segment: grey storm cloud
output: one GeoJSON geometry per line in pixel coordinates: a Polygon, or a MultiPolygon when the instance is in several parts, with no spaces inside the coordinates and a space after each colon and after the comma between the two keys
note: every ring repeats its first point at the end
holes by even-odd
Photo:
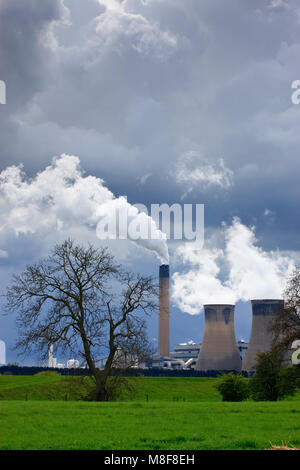
{"type": "Polygon", "coordinates": [[[51,22],[60,20],[63,10],[62,3],[58,0],[47,0],[40,2],[33,0],[28,0],[24,3],[17,0],[12,0],[8,2],[0,0],[0,53],[1,77],[7,84],[7,106],[10,113],[19,112],[30,101],[31,101],[36,93],[41,91],[43,87],[48,85],[47,71],[51,55],[46,45],[46,32],[51,22]]]}
{"type": "MultiPolygon", "coordinates": [[[[257,217],[268,207],[276,213],[281,213],[286,227],[294,231],[291,213],[297,210],[295,203],[300,190],[297,184],[299,136],[298,127],[300,108],[291,104],[291,82],[300,77],[299,51],[300,47],[298,5],[296,1],[263,0],[245,1],[189,0],[84,0],[52,0],[19,2],[0,2],[0,48],[1,78],[7,83],[7,105],[0,107],[1,120],[3,132],[0,144],[1,168],[22,162],[27,172],[33,174],[45,166],[53,156],[65,153],[78,155],[87,171],[103,176],[116,194],[128,194],[131,199],[139,196],[139,202],[163,201],[174,202],[186,194],[185,201],[205,202],[212,208],[207,214],[207,224],[218,225],[221,219],[238,215],[258,224],[257,217]],[[182,159],[186,155],[201,155],[189,188],[187,174],[182,177],[182,159]],[[146,173],[152,175],[142,186],[138,183],[146,173]],[[206,184],[206,175],[218,184],[206,184]],[[286,189],[281,192],[274,189],[283,185],[286,189]],[[221,160],[224,172],[219,170],[221,160]]],[[[281,233],[276,243],[285,243],[281,233]]]]}

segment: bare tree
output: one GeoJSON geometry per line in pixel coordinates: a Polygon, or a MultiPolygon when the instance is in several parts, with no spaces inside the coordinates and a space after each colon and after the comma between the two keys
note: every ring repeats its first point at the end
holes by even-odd
{"type": "Polygon", "coordinates": [[[19,275],[14,275],[11,285],[7,289],[7,311],[17,313],[17,322],[19,337],[16,347],[26,354],[32,351],[43,353],[45,358],[50,344],[57,344],[63,350],[79,354],[87,364],[96,383],[96,399],[101,402],[108,398],[108,378],[114,365],[122,369],[130,366],[134,361],[143,359],[149,348],[145,327],[145,317],[156,309],[156,290],[152,278],[125,272],[116,264],[113,257],[106,248],[97,249],[91,245],[85,247],[76,245],[73,240],[67,240],[60,245],[56,245],[48,258],[28,267],[19,275]],[[107,358],[103,370],[98,367],[97,360],[105,348],[107,352],[107,358]]]}
{"type": "Polygon", "coordinates": [[[300,339],[300,268],[297,268],[288,281],[284,294],[284,307],[279,309],[271,325],[271,331],[273,335],[273,341],[272,348],[277,349],[287,353],[290,349],[293,342],[300,339]]]}

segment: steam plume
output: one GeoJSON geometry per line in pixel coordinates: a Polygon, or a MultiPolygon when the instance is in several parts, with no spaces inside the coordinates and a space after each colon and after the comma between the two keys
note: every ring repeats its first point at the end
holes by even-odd
{"type": "Polygon", "coordinates": [[[243,225],[238,218],[234,218],[231,226],[223,226],[223,235],[226,248],[198,249],[196,243],[188,243],[177,249],[177,254],[188,268],[185,272],[181,273],[176,272],[173,276],[173,300],[181,310],[191,314],[196,314],[200,312],[204,304],[212,303],[217,304],[233,304],[240,300],[245,301],[255,298],[280,298],[287,279],[295,268],[295,263],[291,256],[277,251],[264,252],[257,244],[254,229],[243,225]]]}
{"type": "MultiPolygon", "coordinates": [[[[155,253],[162,263],[168,263],[168,249],[165,235],[157,229],[154,221],[144,213],[139,212],[137,208],[128,203],[125,197],[116,198],[112,192],[105,186],[103,180],[94,176],[85,176],[80,168],[80,161],[78,157],[63,154],[58,158],[53,158],[52,163],[32,179],[27,178],[21,166],[11,166],[0,173],[0,235],[11,231],[17,235],[49,232],[55,230],[64,230],[74,227],[83,226],[95,229],[102,217],[111,218],[111,208],[115,206],[120,212],[125,211],[135,225],[151,227],[156,234],[156,239],[136,239],[134,243],[155,253]]],[[[1,249],[0,255],[4,253],[1,249]]]]}

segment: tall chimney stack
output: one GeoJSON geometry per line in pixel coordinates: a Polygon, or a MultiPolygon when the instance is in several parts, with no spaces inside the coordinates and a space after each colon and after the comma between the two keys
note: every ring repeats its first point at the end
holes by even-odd
{"type": "Polygon", "coordinates": [[[204,305],[205,317],[205,328],[204,335],[198,358],[196,365],[195,370],[241,370],[242,363],[240,357],[237,346],[234,329],[234,310],[235,306],[226,304],[221,305],[217,304],[204,305]]]}
{"type": "Polygon", "coordinates": [[[269,350],[271,346],[272,336],[271,332],[269,330],[271,323],[279,308],[284,307],[284,301],[280,299],[259,299],[257,300],[251,300],[252,308],[252,325],[250,341],[248,347],[243,364],[243,370],[250,371],[253,367],[257,359],[258,352],[265,352],[269,350]]]}
{"type": "Polygon", "coordinates": [[[169,313],[170,309],[169,304],[170,303],[169,296],[169,265],[164,264],[160,266],[159,273],[159,320],[158,343],[158,355],[162,356],[169,357],[169,330],[170,326],[169,321],[169,313]]]}

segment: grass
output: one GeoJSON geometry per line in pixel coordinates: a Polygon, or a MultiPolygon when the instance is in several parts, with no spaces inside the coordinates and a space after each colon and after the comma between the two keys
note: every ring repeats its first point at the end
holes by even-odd
{"type": "MultiPolygon", "coordinates": [[[[128,379],[133,386],[135,391],[134,395],[124,392],[120,400],[123,401],[146,401],[146,394],[150,402],[155,401],[205,401],[210,400],[217,401],[221,401],[220,395],[214,387],[217,379],[213,378],[197,378],[157,377],[153,378],[147,377],[133,377],[128,379]]],[[[0,376],[0,400],[20,400],[24,399],[35,400],[63,400],[67,397],[70,400],[77,400],[83,397],[86,393],[86,386],[89,379],[86,377],[58,376],[0,376]]]]}
{"type": "Polygon", "coordinates": [[[136,392],[134,397],[124,394],[119,402],[100,403],[81,401],[64,401],[66,392],[69,400],[78,400],[83,389],[82,378],[75,377],[47,376],[20,377],[16,376],[0,376],[0,449],[22,450],[27,449],[83,449],[128,450],[145,449],[150,450],[239,449],[262,449],[279,446],[288,441],[290,447],[300,447],[300,404],[299,395],[281,402],[259,402],[223,403],[214,386],[216,379],[202,378],[153,378],[139,377],[130,379],[135,386],[136,392]],[[145,402],[147,394],[150,402],[145,402]],[[23,399],[27,395],[28,400],[23,399]]]}
{"type": "Polygon", "coordinates": [[[265,403],[220,403],[216,402],[156,403],[124,402],[104,403],[83,402],[1,401],[0,406],[0,449],[80,449],[131,450],[142,449],[153,450],[166,449],[171,450],[192,449],[264,449],[270,447],[270,441],[274,445],[281,445],[283,440],[287,441],[293,446],[300,447],[300,429],[299,424],[300,404],[291,402],[265,403]]]}
{"type": "Polygon", "coordinates": [[[0,400],[65,400],[66,398],[70,400],[77,400],[82,399],[87,392],[85,385],[87,385],[91,380],[87,377],[64,377],[59,375],[53,376],[40,376],[0,376],[0,400]]]}
{"type": "Polygon", "coordinates": [[[147,395],[150,402],[155,401],[165,401],[163,402],[178,401],[196,402],[203,401],[221,401],[221,396],[214,386],[216,383],[217,379],[213,378],[165,377],[137,377],[129,379],[134,388],[135,392],[134,397],[123,394],[122,400],[128,400],[133,399],[136,401],[145,401],[147,395]]]}

